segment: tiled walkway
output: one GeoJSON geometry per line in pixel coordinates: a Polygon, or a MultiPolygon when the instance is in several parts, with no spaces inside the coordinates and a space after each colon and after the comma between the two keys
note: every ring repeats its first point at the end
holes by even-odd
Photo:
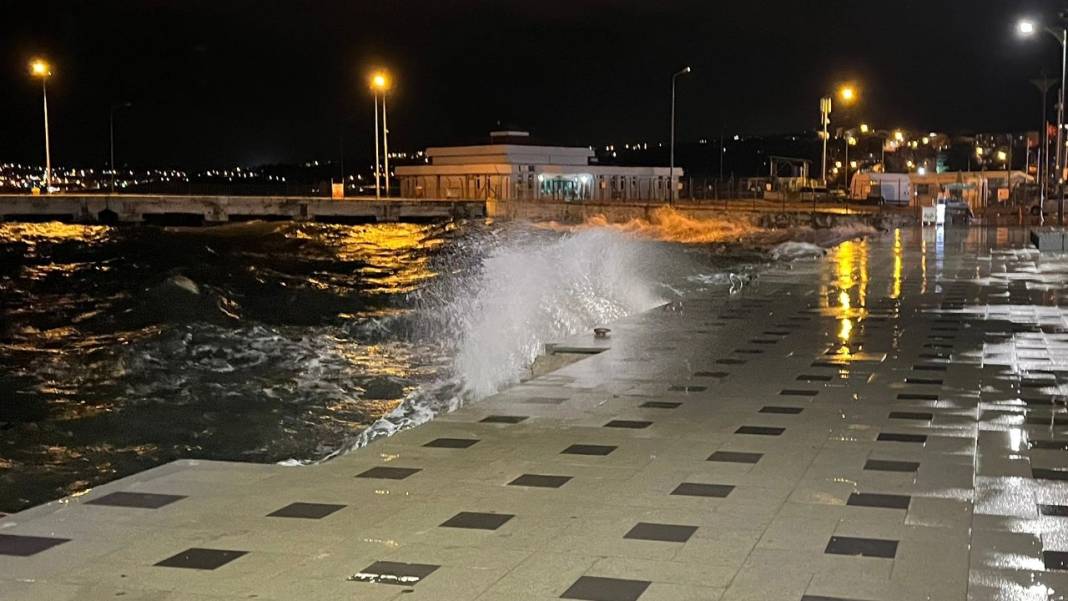
{"type": "MultiPolygon", "coordinates": [[[[909,230],[865,242],[846,243],[822,262],[769,271],[740,295],[689,299],[614,325],[608,351],[327,464],[308,468],[182,461],[0,520],[0,598],[7,600],[164,599],[538,601],[563,598],[595,601],[768,600],[1062,600],[1068,592],[1068,414],[1059,403],[1068,373],[1068,323],[1063,309],[1068,263],[1006,248],[1023,247],[1024,231],[971,230],[966,236],[909,230]]],[[[585,334],[570,344],[591,344],[585,334]]]]}

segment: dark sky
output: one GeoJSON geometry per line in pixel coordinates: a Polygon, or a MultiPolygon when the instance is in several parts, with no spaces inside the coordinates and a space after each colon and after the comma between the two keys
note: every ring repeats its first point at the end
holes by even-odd
{"type": "Polygon", "coordinates": [[[949,130],[1037,129],[1041,99],[1028,80],[1043,70],[1059,75],[1059,47],[1049,35],[1023,42],[1013,34],[1016,16],[1052,14],[1065,3],[1054,0],[496,0],[211,0],[33,1],[0,0],[0,160],[41,161],[40,86],[28,77],[26,64],[33,55],[47,56],[55,66],[49,89],[55,163],[89,166],[105,164],[108,106],[123,100],[135,104],[117,118],[118,159],[136,165],[202,167],[336,159],[343,143],[348,160],[370,154],[373,106],[364,80],[371,65],[388,65],[397,80],[390,107],[392,148],[408,150],[480,138],[499,121],[523,125],[545,141],[586,144],[666,139],[671,73],[688,64],[695,70],[679,84],[679,137],[690,140],[726,132],[765,133],[816,128],[819,96],[843,79],[859,81],[863,96],[852,117],[885,127],[949,130]]]}

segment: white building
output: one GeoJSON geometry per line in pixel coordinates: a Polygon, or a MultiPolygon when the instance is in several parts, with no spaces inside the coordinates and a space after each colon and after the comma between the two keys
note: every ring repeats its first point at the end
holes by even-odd
{"type": "MultiPolygon", "coordinates": [[[[427,148],[426,153],[429,161],[427,165],[399,166],[394,171],[400,183],[400,196],[409,198],[528,200],[554,200],[571,202],[594,201],[668,201],[670,196],[668,167],[625,167],[596,165],[594,151],[585,147],[563,147],[526,144],[527,132],[491,132],[491,143],[487,145],[427,148]]],[[[683,171],[676,167],[674,174],[676,187],[683,171]]]]}

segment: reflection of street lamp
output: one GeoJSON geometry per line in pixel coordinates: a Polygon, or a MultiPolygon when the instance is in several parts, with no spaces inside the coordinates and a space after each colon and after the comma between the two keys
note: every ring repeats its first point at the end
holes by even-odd
{"type": "Polygon", "coordinates": [[[388,130],[386,110],[386,96],[391,84],[388,73],[384,71],[376,71],[371,78],[371,88],[373,92],[375,105],[375,181],[376,199],[381,199],[380,187],[381,183],[381,164],[379,142],[379,129],[378,118],[379,96],[381,95],[383,153],[385,154],[385,180],[386,198],[390,196],[389,169],[388,138],[388,130]]]}
{"type": "Polygon", "coordinates": [[[669,183],[671,189],[669,198],[673,204],[676,199],[677,189],[674,178],[675,129],[675,110],[676,88],[676,80],[680,75],[689,74],[692,68],[688,66],[672,75],[671,98],[671,113],[670,136],[669,183]]]}
{"type": "MultiPolygon", "coordinates": [[[[1065,86],[1068,79],[1068,26],[1055,29],[1047,26],[1042,28],[1057,40],[1061,46],[1062,52],[1062,73],[1058,107],[1058,121],[1056,154],[1057,180],[1060,185],[1064,180],[1064,136],[1065,86]]],[[[1029,19],[1022,19],[1018,24],[1017,28],[1019,33],[1027,38],[1033,35],[1038,31],[1039,25],[1029,19]]],[[[1064,208],[1063,190],[1058,191],[1058,223],[1063,226],[1064,208]]],[[[1062,11],[1060,15],[1061,20],[1065,21],[1066,14],[1062,11]]]]}
{"type": "Polygon", "coordinates": [[[44,60],[36,59],[31,62],[31,74],[35,77],[41,78],[42,84],[43,109],[44,121],[44,135],[46,162],[44,176],[45,192],[48,193],[51,182],[51,166],[50,153],[49,126],[46,82],[51,75],[50,67],[44,60]]]}

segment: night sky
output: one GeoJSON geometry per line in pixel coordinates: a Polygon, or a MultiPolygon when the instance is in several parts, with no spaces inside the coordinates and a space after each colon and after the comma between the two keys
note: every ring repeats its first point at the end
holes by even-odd
{"type": "Polygon", "coordinates": [[[365,79],[372,65],[389,66],[397,82],[390,104],[391,147],[400,150],[481,140],[497,122],[522,126],[546,142],[594,144],[666,140],[671,73],[688,64],[695,70],[679,83],[679,135],[682,141],[733,133],[776,133],[816,128],[819,97],[841,80],[857,81],[863,95],[851,118],[886,128],[903,127],[938,131],[1038,129],[1040,97],[1028,80],[1043,71],[1059,76],[1060,48],[1048,34],[1025,42],[1014,34],[1017,15],[1052,15],[1063,3],[1052,0],[838,0],[800,1],[543,0],[515,1],[217,0],[1,1],[4,26],[0,48],[0,161],[41,162],[40,84],[28,76],[27,63],[35,54],[49,58],[56,73],[48,84],[56,164],[100,167],[106,162],[108,111],[111,104],[128,100],[134,106],[118,113],[116,137],[120,164],[193,168],[338,159],[343,147],[347,162],[368,156],[372,147],[372,106],[365,79]]]}

